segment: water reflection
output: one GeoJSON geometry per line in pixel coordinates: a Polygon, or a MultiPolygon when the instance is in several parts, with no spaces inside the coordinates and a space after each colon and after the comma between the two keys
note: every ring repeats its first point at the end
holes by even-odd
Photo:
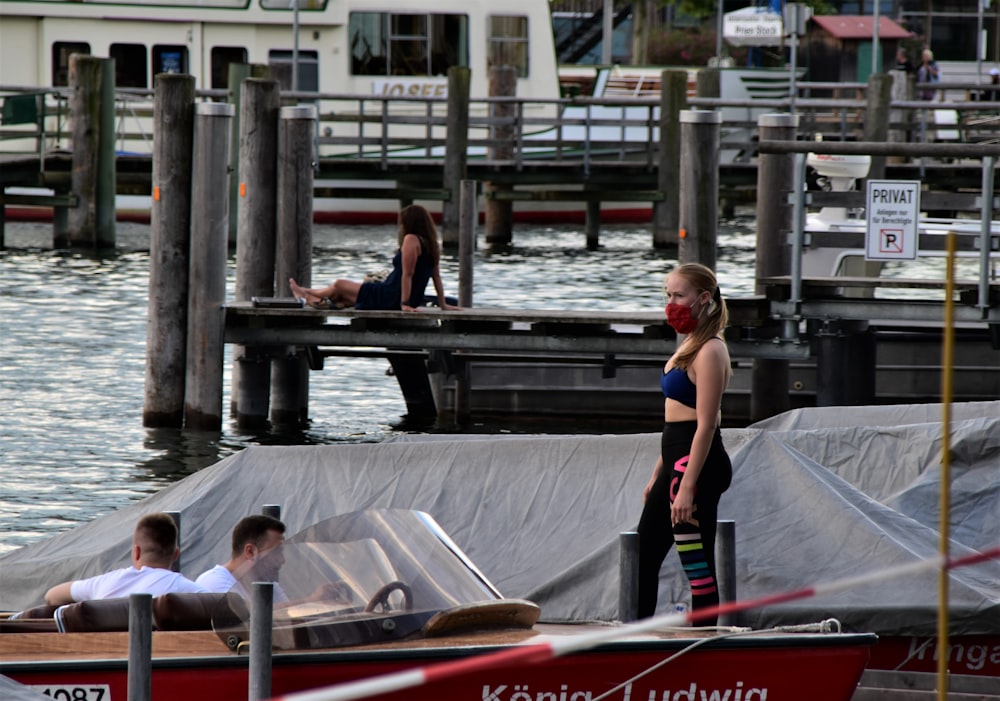
{"type": "MultiPolygon", "coordinates": [[[[95,255],[51,250],[51,225],[8,222],[5,235],[8,250],[0,250],[0,376],[4,413],[0,464],[0,554],[117,509],[253,444],[306,445],[370,441],[414,431],[455,432],[449,423],[416,423],[406,415],[406,406],[385,359],[342,358],[310,376],[310,424],[303,429],[246,433],[228,421],[218,433],[143,428],[142,419],[145,372],[146,309],[149,273],[148,226],[118,223],[118,249],[95,255]]],[[[580,226],[516,228],[512,245],[496,248],[481,246],[475,255],[473,296],[476,306],[540,309],[660,310],[662,277],[675,262],[669,253],[652,249],[650,232],[642,227],[604,227],[599,249],[587,250],[580,226]]],[[[321,284],[339,277],[355,278],[390,265],[398,234],[394,226],[316,227],[312,282],[321,284]]],[[[737,295],[752,291],[753,235],[745,221],[726,225],[720,241],[720,268],[727,293],[737,295]]],[[[479,421],[461,430],[468,433],[630,431],[647,429],[632,422],[589,424],[576,420],[562,425],[525,420],[495,424],[479,421]]],[[[454,254],[446,254],[441,266],[447,293],[456,295],[458,264],[454,254]]],[[[227,348],[223,406],[229,406],[231,356],[227,348]]],[[[234,286],[234,259],[229,260],[229,298],[234,286]]]]}

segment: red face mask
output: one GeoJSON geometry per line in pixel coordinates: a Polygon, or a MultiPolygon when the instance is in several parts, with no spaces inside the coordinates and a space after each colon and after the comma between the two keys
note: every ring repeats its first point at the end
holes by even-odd
{"type": "Polygon", "coordinates": [[[691,306],[673,303],[666,304],[666,311],[667,323],[678,333],[683,334],[687,334],[694,330],[697,326],[698,320],[691,316],[691,306]]]}

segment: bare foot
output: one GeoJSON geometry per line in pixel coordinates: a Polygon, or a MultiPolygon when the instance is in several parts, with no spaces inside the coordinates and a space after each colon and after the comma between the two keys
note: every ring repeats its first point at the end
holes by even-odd
{"type": "Polygon", "coordinates": [[[320,297],[312,293],[307,289],[302,287],[296,283],[294,279],[290,277],[289,281],[289,285],[292,293],[295,298],[304,300],[308,303],[319,301],[320,297]]]}

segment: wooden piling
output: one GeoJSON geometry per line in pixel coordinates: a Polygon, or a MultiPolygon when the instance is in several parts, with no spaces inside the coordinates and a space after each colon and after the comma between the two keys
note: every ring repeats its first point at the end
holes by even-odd
{"type": "MultiPolygon", "coordinates": [[[[756,216],[757,220],[757,238],[755,271],[757,279],[791,274],[791,250],[788,239],[793,223],[793,208],[788,199],[794,188],[794,154],[761,153],[759,157],[756,216]]],[[[751,423],[790,410],[789,379],[788,360],[754,359],[751,373],[751,394],[750,405],[751,423]]],[[[761,115],[758,120],[760,140],[795,140],[799,119],[797,115],[783,113],[761,115]]],[[[764,294],[763,286],[756,284],[756,294],[764,294]]]]}
{"type": "MultiPolygon", "coordinates": [[[[305,286],[311,286],[312,232],[316,125],[318,112],[314,105],[284,106],[279,111],[278,133],[277,206],[277,243],[275,273],[275,289],[279,296],[292,296],[287,280],[292,277],[305,286]]],[[[308,418],[308,391],[309,371],[306,358],[290,346],[284,356],[271,362],[271,403],[270,418],[273,426],[300,427],[308,418]]]]}
{"type": "MultiPolygon", "coordinates": [[[[491,160],[509,160],[513,158],[513,140],[514,129],[511,121],[515,118],[517,109],[513,102],[491,103],[490,111],[492,120],[509,122],[496,124],[491,127],[491,139],[493,143],[489,150],[491,160]]],[[[487,196],[485,204],[486,243],[493,245],[505,245],[512,242],[512,201],[495,199],[487,196]]],[[[512,97],[516,95],[517,75],[516,68],[508,65],[499,65],[491,67],[489,77],[489,96],[494,97],[512,97]]],[[[510,190],[511,186],[487,182],[485,188],[487,193],[510,190]]]]}
{"type": "Polygon", "coordinates": [[[243,81],[249,78],[267,78],[269,74],[269,67],[264,64],[247,64],[233,63],[228,66],[227,74],[228,102],[234,106],[234,116],[230,132],[231,144],[235,145],[231,150],[230,156],[229,193],[229,223],[228,240],[230,246],[235,246],[238,232],[238,214],[240,171],[239,156],[241,102],[243,81]]]}
{"type": "MultiPolygon", "coordinates": [[[[868,142],[885,143],[888,139],[889,133],[890,106],[892,97],[893,79],[891,75],[880,73],[869,75],[866,96],[867,103],[864,120],[864,141],[868,142]]],[[[871,165],[869,170],[868,179],[884,179],[886,157],[874,155],[871,158],[871,165]]]]}
{"type": "Polygon", "coordinates": [[[601,201],[588,199],[585,204],[585,230],[586,248],[592,251],[598,249],[599,245],[600,222],[601,218],[601,201]]]}
{"type": "Polygon", "coordinates": [[[618,618],[620,622],[626,623],[638,620],[638,566],[639,534],[633,531],[619,533],[619,577],[618,618]]]}
{"type": "Polygon", "coordinates": [[[867,321],[841,321],[826,321],[814,335],[816,351],[816,406],[862,406],[876,403],[876,338],[867,321]]]}
{"type": "MultiPolygon", "coordinates": [[[[274,296],[278,118],[280,106],[278,81],[249,78],[242,83],[239,145],[238,230],[237,236],[235,301],[248,301],[254,296],[274,296]]],[[[233,413],[239,427],[255,431],[267,427],[271,364],[266,354],[248,353],[245,347],[238,346],[233,351],[234,363],[232,378],[233,413]]]]}
{"type": "Polygon", "coordinates": [[[679,242],[678,259],[680,263],[695,262],[701,263],[714,270],[716,266],[718,229],[719,156],[721,124],[721,112],[698,110],[687,110],[680,113],[681,137],[679,180],[680,189],[679,202],[679,242]]]}
{"type": "Polygon", "coordinates": [[[450,192],[450,198],[442,204],[441,238],[442,244],[445,248],[460,245],[461,209],[460,190],[467,171],[469,116],[469,103],[471,79],[471,68],[455,66],[448,69],[447,127],[442,187],[450,192]]]}
{"type": "Polygon", "coordinates": [[[59,235],[53,243],[57,248],[66,247],[114,248],[115,234],[114,60],[73,53],[70,58],[69,80],[71,89],[69,102],[72,122],[72,162],[71,187],[78,200],[78,206],[67,211],[66,239],[59,235]]]}
{"type": "Polygon", "coordinates": [[[661,91],[657,183],[657,188],[664,196],[664,200],[653,203],[653,248],[678,248],[679,212],[680,148],[681,138],[680,113],[687,109],[687,71],[668,70],[661,73],[661,91]]]}
{"type": "Polygon", "coordinates": [[[143,426],[181,428],[183,423],[191,211],[191,174],[195,93],[195,79],[192,75],[160,74],[154,78],[154,112],[153,131],[152,188],[145,384],[143,426]]]}
{"type": "Polygon", "coordinates": [[[127,701],[149,701],[152,697],[152,595],[148,593],[131,593],[129,597],[127,687],[127,701]]]}
{"type": "Polygon", "coordinates": [[[224,341],[224,310],[228,248],[228,172],[230,141],[230,125],[234,112],[233,106],[227,103],[199,103],[195,106],[192,193],[192,226],[188,305],[187,362],[185,385],[185,428],[196,430],[220,430],[222,423],[222,381],[224,341]]]}

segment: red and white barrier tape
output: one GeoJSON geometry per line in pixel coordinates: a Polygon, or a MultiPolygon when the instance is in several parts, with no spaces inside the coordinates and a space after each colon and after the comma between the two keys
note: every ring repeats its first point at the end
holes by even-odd
{"type": "Polygon", "coordinates": [[[947,560],[941,556],[884,569],[864,575],[850,577],[779,594],[723,604],[716,607],[683,613],[666,614],[619,626],[605,628],[598,631],[519,645],[497,652],[428,666],[276,697],[271,701],[349,701],[414,687],[495,667],[533,664],[546,661],[555,657],[590,648],[614,639],[665,627],[694,623],[706,618],[802,599],[855,587],[886,579],[928,570],[942,569],[949,570],[982,562],[1000,557],[1000,546],[982,552],[947,560]]]}

